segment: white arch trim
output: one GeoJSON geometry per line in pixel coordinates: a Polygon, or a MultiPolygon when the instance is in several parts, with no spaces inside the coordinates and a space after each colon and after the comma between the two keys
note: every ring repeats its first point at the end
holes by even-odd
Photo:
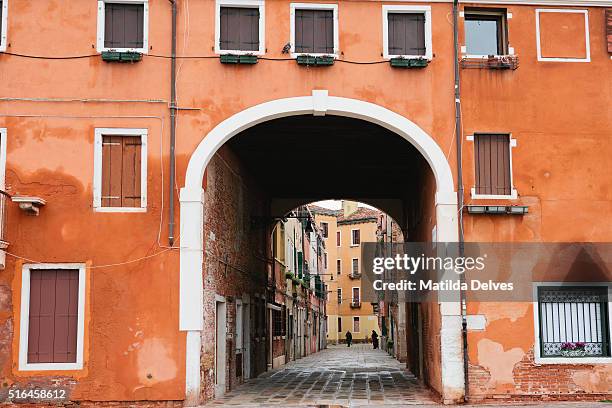
{"type": "Polygon", "coordinates": [[[263,122],[278,118],[297,115],[310,114],[321,116],[327,114],[351,117],[368,121],[379,125],[401,136],[416,147],[428,162],[435,176],[438,192],[455,193],[452,172],[444,154],[436,142],[416,124],[408,119],[386,108],[372,103],[349,98],[329,96],[327,90],[314,90],[311,96],[296,97],[280,99],[260,104],[247,109],[236,114],[217,125],[199,144],[189,162],[186,175],[185,190],[198,193],[201,187],[205,168],[217,150],[232,137],[248,128],[263,122]]]}
{"type": "MultiPolygon", "coordinates": [[[[436,224],[438,241],[454,242],[458,240],[457,207],[457,198],[450,166],[438,144],[414,122],[386,108],[372,103],[349,98],[329,96],[327,90],[314,90],[310,96],[286,98],[263,103],[239,112],[220,123],[208,133],[198,145],[188,164],[184,186],[180,194],[180,288],[179,329],[187,332],[186,367],[186,405],[198,405],[200,385],[200,368],[201,332],[204,328],[203,305],[202,254],[203,234],[203,208],[204,196],[202,186],[205,169],[218,149],[235,135],[257,124],[281,117],[310,114],[318,116],[329,114],[360,119],[377,124],[399,135],[412,144],[428,162],[436,180],[436,224]]],[[[459,302],[441,303],[441,339],[443,399],[455,400],[463,395],[463,364],[461,352],[461,319],[459,302]]]]}

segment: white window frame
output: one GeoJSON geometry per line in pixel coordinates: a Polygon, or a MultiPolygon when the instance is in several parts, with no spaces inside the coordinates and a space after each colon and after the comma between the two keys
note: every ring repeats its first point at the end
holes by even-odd
{"type": "Polygon", "coordinates": [[[147,143],[148,129],[144,128],[96,128],[94,140],[94,169],[93,192],[93,208],[95,212],[146,212],[147,206],[147,143]],[[141,148],[141,203],[140,207],[103,207],[101,203],[102,185],[102,140],[103,136],[140,136],[142,145],[141,148]]]}
{"type": "Polygon", "coordinates": [[[337,230],[336,233],[336,246],[337,248],[341,247],[342,241],[342,237],[341,230],[337,230]]]}
{"type": "Polygon", "coordinates": [[[356,276],[354,272],[354,261],[357,261],[357,270],[358,270],[357,274],[359,274],[360,265],[360,261],[359,258],[352,258],[351,261],[351,276],[356,276]]]}
{"type": "MultiPolygon", "coordinates": [[[[474,136],[477,135],[508,135],[509,139],[509,156],[510,178],[511,194],[507,195],[498,195],[476,194],[476,186],[472,186],[470,190],[471,199],[503,200],[514,200],[518,199],[518,193],[514,186],[513,177],[513,170],[512,149],[517,146],[517,140],[512,138],[512,133],[506,132],[475,132],[474,135],[469,135],[465,138],[468,141],[474,142],[474,136]]],[[[476,168],[475,164],[476,156],[475,158],[476,153],[474,151],[474,164],[473,168],[474,180],[476,180],[476,168]]]]}
{"type": "MultiPolygon", "coordinates": [[[[354,240],[354,236],[353,231],[361,231],[360,230],[359,228],[354,228],[356,229],[351,229],[351,247],[356,247],[360,245],[360,243],[359,244],[355,244],[354,240]]],[[[361,243],[361,236],[360,232],[359,232],[360,240],[361,243]]]]}
{"type": "Polygon", "coordinates": [[[359,302],[361,305],[361,287],[357,286],[353,287],[352,286],[351,295],[351,303],[355,303],[354,293],[354,289],[358,289],[359,297],[359,302]]]}
{"type": "MultiPolygon", "coordinates": [[[[505,45],[507,49],[507,54],[498,55],[494,55],[495,58],[498,58],[506,56],[514,56],[515,52],[514,48],[510,45],[509,36],[510,38],[509,29],[509,21],[512,17],[512,13],[507,9],[503,21],[504,27],[503,27],[505,45]]],[[[460,47],[461,54],[462,52],[462,57],[472,59],[489,59],[488,55],[471,54],[467,54],[467,44],[465,44],[460,47]]],[[[470,14],[479,14],[500,15],[499,10],[495,9],[488,11],[485,9],[481,9],[477,10],[468,10],[467,13],[470,14]]],[[[464,24],[465,22],[465,15],[466,11],[460,11],[460,17],[464,19],[464,24]]],[[[465,23],[464,25],[464,42],[466,41],[465,38],[465,23]]]]}
{"type": "Polygon", "coordinates": [[[265,55],[266,51],[265,42],[265,0],[217,0],[215,8],[215,46],[214,44],[215,53],[219,55],[227,54],[238,55],[265,55]],[[259,12],[259,49],[255,51],[235,50],[222,50],[220,46],[220,11],[221,7],[248,8],[257,8],[259,12]]]}
{"type": "Polygon", "coordinates": [[[536,9],[536,38],[537,60],[544,62],[591,62],[590,53],[590,42],[589,27],[588,10],[582,9],[536,9]],[[540,13],[565,13],[584,14],[585,32],[585,48],[586,56],[585,58],[549,57],[543,57],[541,53],[540,19],[540,13]]]}
{"type": "Polygon", "coordinates": [[[382,5],[383,43],[383,58],[386,59],[397,58],[416,59],[425,58],[431,61],[433,59],[432,40],[431,10],[431,6],[417,5],[382,5]],[[424,15],[424,25],[425,55],[397,55],[389,54],[388,21],[388,17],[389,13],[422,14],[424,15]]]}
{"type": "Polygon", "coordinates": [[[323,56],[330,56],[336,59],[339,57],[339,35],[338,12],[338,4],[310,3],[290,3],[290,55],[293,59],[300,55],[323,56]],[[297,53],[295,50],[295,10],[333,10],[334,50],[333,54],[325,53],[297,53]]]}
{"type": "Polygon", "coordinates": [[[19,371],[26,371],[69,370],[79,370],[83,369],[84,327],[84,322],[86,287],[86,266],[82,263],[45,263],[43,264],[24,264],[22,268],[22,275],[19,338],[19,371]],[[30,286],[30,282],[31,270],[38,270],[41,269],[78,269],[79,273],[78,302],[77,333],[76,363],[27,363],[28,346],[29,324],[30,286]]]}
{"type": "Polygon", "coordinates": [[[5,191],[6,184],[5,173],[6,173],[7,141],[7,128],[0,128],[0,189],[5,191]]]}
{"type": "Polygon", "coordinates": [[[325,221],[321,221],[319,224],[321,227],[321,235],[325,241],[328,237],[329,239],[329,222],[325,221]],[[326,231],[323,228],[323,224],[327,225],[327,236],[325,236],[323,235],[323,231],[326,231]]]}
{"type": "Polygon", "coordinates": [[[342,296],[342,288],[337,288],[337,300],[339,300],[338,304],[342,304],[343,299],[342,296]],[[339,297],[338,299],[338,295],[340,295],[339,297]]]}
{"type": "Polygon", "coordinates": [[[336,275],[341,275],[342,269],[342,261],[341,259],[337,259],[336,266],[336,275]],[[338,266],[339,264],[340,268],[338,270],[338,266]]]}
{"type": "Polygon", "coordinates": [[[360,316],[353,316],[353,322],[352,320],[353,325],[352,330],[353,328],[353,333],[361,333],[361,323],[360,316]],[[359,330],[356,330],[355,327],[355,322],[358,322],[359,324],[359,330]]]}
{"type": "Polygon", "coordinates": [[[97,51],[100,52],[108,51],[123,52],[136,52],[144,54],[148,54],[149,42],[148,34],[149,30],[149,0],[98,0],[97,32],[97,51]],[[143,17],[143,48],[108,48],[104,46],[105,32],[105,3],[126,4],[141,4],[144,6],[143,17]]]}
{"type": "Polygon", "coordinates": [[[0,24],[1,24],[0,37],[0,52],[5,52],[7,48],[8,38],[7,36],[8,32],[7,26],[8,24],[8,6],[9,0],[3,0],[2,7],[2,18],[0,24]]]}
{"type": "MultiPolygon", "coordinates": [[[[533,290],[534,336],[535,340],[534,347],[534,360],[536,364],[612,364],[612,357],[586,357],[582,358],[552,357],[542,357],[540,354],[540,331],[539,312],[538,289],[541,286],[565,286],[569,287],[588,286],[608,286],[608,311],[612,313],[612,283],[600,282],[585,283],[565,282],[533,282],[533,290]]],[[[608,324],[609,338],[612,339],[612,314],[609,313],[609,320],[608,324]]]]}

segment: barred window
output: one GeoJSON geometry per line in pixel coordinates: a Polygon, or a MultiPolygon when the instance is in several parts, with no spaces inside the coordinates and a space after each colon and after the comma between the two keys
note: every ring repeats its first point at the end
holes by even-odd
{"type": "Polygon", "coordinates": [[[272,310],[273,328],[273,336],[286,336],[285,323],[285,307],[283,306],[282,310],[272,310]]]}
{"type": "Polygon", "coordinates": [[[540,286],[538,290],[538,302],[540,341],[540,357],[610,357],[610,343],[608,297],[608,286],[584,286],[576,287],[554,286],[540,286]]]}

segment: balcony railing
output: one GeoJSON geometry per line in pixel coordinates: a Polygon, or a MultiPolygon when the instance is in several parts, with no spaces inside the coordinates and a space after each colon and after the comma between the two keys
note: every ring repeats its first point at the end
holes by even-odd
{"type": "Polygon", "coordinates": [[[350,305],[351,308],[360,308],[361,306],[361,302],[358,300],[353,300],[350,305]]]}
{"type": "Polygon", "coordinates": [[[11,202],[11,196],[6,192],[0,189],[0,249],[4,249],[8,247],[7,234],[7,228],[8,230],[7,221],[8,203],[11,202]]]}
{"type": "Polygon", "coordinates": [[[352,272],[354,273],[349,274],[350,279],[360,279],[361,277],[361,273],[357,272],[358,273],[352,272]]]}

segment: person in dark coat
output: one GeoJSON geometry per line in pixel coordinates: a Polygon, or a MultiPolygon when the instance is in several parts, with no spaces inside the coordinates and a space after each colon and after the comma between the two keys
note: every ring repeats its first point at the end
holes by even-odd
{"type": "Polygon", "coordinates": [[[352,339],[352,333],[349,331],[347,331],[345,335],[346,340],[347,344],[347,347],[351,347],[352,339]]]}
{"type": "Polygon", "coordinates": [[[379,345],[378,335],[376,331],[374,329],[372,332],[372,339],[373,349],[378,349],[379,345]]]}

